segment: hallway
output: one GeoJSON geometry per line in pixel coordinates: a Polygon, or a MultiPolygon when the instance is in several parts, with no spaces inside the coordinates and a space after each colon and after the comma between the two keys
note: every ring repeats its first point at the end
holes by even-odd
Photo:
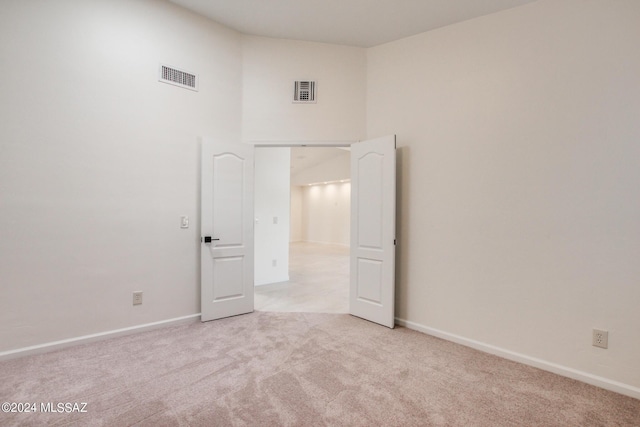
{"type": "Polygon", "coordinates": [[[348,313],[349,295],[349,247],[337,245],[302,242],[290,243],[289,281],[255,287],[255,299],[254,306],[257,311],[300,312],[342,313],[348,313]]]}

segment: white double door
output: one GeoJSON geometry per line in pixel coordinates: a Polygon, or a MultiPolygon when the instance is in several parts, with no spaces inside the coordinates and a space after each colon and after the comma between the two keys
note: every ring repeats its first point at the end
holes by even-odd
{"type": "MultiPolygon", "coordinates": [[[[201,226],[201,311],[202,322],[252,312],[254,308],[253,209],[253,189],[254,147],[246,144],[236,144],[205,140],[202,145],[201,226]]],[[[350,294],[349,309],[351,314],[391,328],[394,328],[395,263],[395,199],[396,179],[395,135],[351,144],[351,230],[350,253],[350,294]]]]}

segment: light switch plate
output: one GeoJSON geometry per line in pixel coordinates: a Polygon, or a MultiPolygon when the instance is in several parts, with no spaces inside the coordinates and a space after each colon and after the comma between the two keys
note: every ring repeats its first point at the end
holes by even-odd
{"type": "Polygon", "coordinates": [[[189,220],[188,216],[181,216],[181,228],[188,228],[189,226],[189,220]]]}

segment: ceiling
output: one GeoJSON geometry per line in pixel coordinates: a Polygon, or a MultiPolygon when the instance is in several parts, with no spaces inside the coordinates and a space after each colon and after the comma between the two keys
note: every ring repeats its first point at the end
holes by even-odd
{"type": "Polygon", "coordinates": [[[311,168],[345,153],[348,148],[327,147],[291,147],[291,174],[294,175],[306,169],[311,168]]]}
{"type": "Polygon", "coordinates": [[[320,42],[365,47],[371,47],[459,22],[529,3],[537,0],[169,0],[172,2],[210,18],[217,22],[246,34],[270,37],[320,42]]]}
{"type": "MultiPolygon", "coordinates": [[[[224,25],[246,34],[269,37],[329,43],[365,47],[371,47],[459,22],[529,3],[537,0],[168,0],[173,3],[184,7],[224,25]]],[[[292,148],[291,165],[293,175],[340,154],[340,150],[335,148],[314,149],[292,148]]]]}

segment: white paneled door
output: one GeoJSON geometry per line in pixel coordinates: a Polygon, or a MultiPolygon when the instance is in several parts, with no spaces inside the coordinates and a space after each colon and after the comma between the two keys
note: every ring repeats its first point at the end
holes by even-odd
{"type": "Polygon", "coordinates": [[[394,328],[395,280],[395,256],[396,158],[395,135],[351,144],[351,219],[350,264],[350,297],[349,305],[351,314],[388,327],[394,328]]]}
{"type": "Polygon", "coordinates": [[[250,145],[204,140],[202,144],[201,192],[201,320],[207,321],[252,312],[254,307],[253,191],[254,147],[250,145]]]}

